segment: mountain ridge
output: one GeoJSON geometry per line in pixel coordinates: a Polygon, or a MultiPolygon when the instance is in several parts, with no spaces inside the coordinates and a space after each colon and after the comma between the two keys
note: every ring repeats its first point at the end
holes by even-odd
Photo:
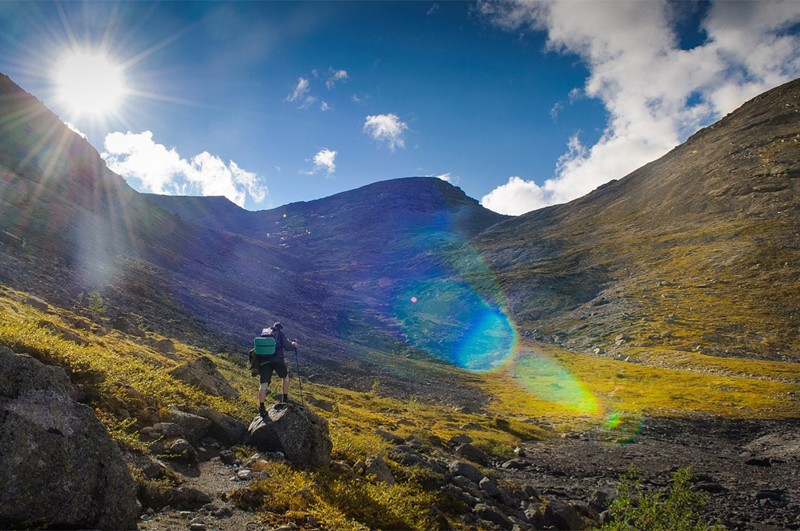
{"type": "Polygon", "coordinates": [[[389,352],[401,351],[409,341],[443,359],[481,312],[509,316],[520,335],[611,356],[630,349],[655,348],[667,353],[698,349],[710,354],[777,358],[798,350],[798,335],[790,330],[782,340],[779,328],[800,319],[792,301],[794,287],[775,294],[773,287],[787,281],[795,270],[778,264],[798,262],[791,227],[796,223],[796,109],[797,80],[756,98],[655,161],[572,202],[513,217],[493,213],[449,183],[430,177],[390,179],[324,198],[252,213],[222,198],[179,198],[139,194],[99,163],[99,154],[70,131],[81,156],[63,159],[50,143],[65,127],[34,98],[18,104],[23,92],[5,77],[3,136],[3,202],[16,205],[0,218],[0,229],[32,246],[62,242],[51,255],[69,282],[59,281],[39,270],[20,282],[24,254],[8,246],[11,259],[0,278],[21,288],[37,287],[67,304],[81,292],[98,288],[123,309],[159,322],[158,299],[189,324],[170,331],[187,336],[196,325],[219,339],[219,347],[233,348],[269,320],[282,320],[303,335],[328,346],[333,360],[348,356],[352,345],[389,352]],[[90,224],[80,223],[82,205],[65,206],[58,193],[37,196],[17,189],[27,182],[43,182],[47,164],[61,172],[47,174],[72,197],[85,197],[96,183],[112,182],[90,224]],[[77,234],[98,233],[87,249],[55,236],[64,225],[77,227],[77,234]],[[53,227],[20,225],[23,208],[41,213],[40,218],[63,217],[53,227]],[[118,276],[104,274],[92,285],[79,270],[96,259],[118,276]],[[696,300],[699,313],[712,313],[709,326],[696,324],[690,300],[696,300]],[[715,262],[706,251],[730,262],[720,278],[714,279],[715,262]],[[413,293],[446,302],[407,305],[413,293]],[[748,283],[740,281],[760,261],[769,264],[748,283]],[[16,118],[27,114],[46,117],[23,124],[16,118]],[[735,299],[747,293],[747,308],[736,308],[735,299]],[[697,259],[685,265],[679,253],[693,253],[697,259]],[[117,287],[102,278],[129,278],[117,287]],[[774,256],[771,260],[763,242],[773,242],[774,256]],[[765,303],[781,301],[777,311],[765,303]],[[752,239],[747,231],[765,231],[752,239]]]}

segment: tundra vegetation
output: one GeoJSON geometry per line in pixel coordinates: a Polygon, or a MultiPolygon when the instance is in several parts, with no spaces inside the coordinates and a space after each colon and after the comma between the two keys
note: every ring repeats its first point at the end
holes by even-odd
{"type": "MultiPolygon", "coordinates": [[[[378,384],[362,392],[304,380],[304,395],[332,407],[313,409],[329,421],[334,459],[351,465],[370,456],[381,456],[399,481],[394,485],[379,484],[357,475],[343,475],[330,468],[309,470],[278,462],[261,465],[266,478],[254,484],[254,490],[264,495],[234,501],[277,524],[312,515],[323,526],[336,529],[389,528],[429,529],[435,524],[434,504],[453,518],[463,509],[457,501],[445,499],[424,469],[392,461],[389,443],[374,432],[382,426],[401,436],[413,436],[426,444],[436,444],[458,435],[468,435],[479,449],[498,458],[513,457],[513,448],[521,442],[593,427],[603,429],[610,440],[626,440],[642,415],[678,416],[700,412],[732,418],[791,418],[797,415],[797,364],[772,361],[712,357],[691,351],[668,357],[647,348],[632,349],[628,361],[589,356],[523,341],[516,356],[503,369],[481,375],[420,360],[406,360],[407,368],[421,378],[445,372],[452,378],[464,378],[491,398],[479,413],[456,409],[429,399],[411,399],[382,395],[378,384]],[[575,382],[584,398],[555,400],[567,374],[575,382]]],[[[130,335],[108,326],[108,318],[88,307],[38,309],[28,303],[30,295],[0,285],[0,345],[64,368],[86,404],[91,405],[116,442],[127,451],[147,453],[147,446],[139,436],[140,429],[153,423],[172,406],[209,407],[249,423],[254,414],[254,383],[241,352],[211,353],[173,339],[175,353],[162,353],[155,347],[164,337],[148,331],[130,335]],[[168,375],[170,369],[201,356],[209,356],[240,396],[231,400],[213,396],[168,375]]],[[[681,476],[676,476],[675,490],[666,497],[648,498],[647,511],[677,511],[669,501],[686,487],[681,476]]],[[[618,505],[616,510],[627,519],[636,507],[618,505]]],[[[638,484],[628,478],[628,493],[635,493],[638,484]]],[[[374,352],[376,361],[387,355],[374,352]]]]}

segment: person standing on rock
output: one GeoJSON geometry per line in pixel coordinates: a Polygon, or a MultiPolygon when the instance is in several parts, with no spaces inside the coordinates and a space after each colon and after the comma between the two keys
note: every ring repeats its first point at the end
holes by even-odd
{"type": "Polygon", "coordinates": [[[255,339],[255,350],[258,357],[260,382],[258,395],[259,407],[259,412],[262,416],[266,415],[265,402],[266,395],[274,371],[282,380],[282,402],[288,402],[288,389],[289,385],[288,370],[285,360],[285,351],[297,351],[297,341],[289,342],[283,331],[283,325],[279,322],[275,322],[272,327],[263,329],[261,335],[255,339]],[[261,354],[272,350],[272,353],[261,354]],[[274,342],[269,340],[274,337],[274,342]]]}

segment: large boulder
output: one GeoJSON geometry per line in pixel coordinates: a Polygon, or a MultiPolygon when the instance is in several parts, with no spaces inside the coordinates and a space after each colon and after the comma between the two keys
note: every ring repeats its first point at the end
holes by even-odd
{"type": "Polygon", "coordinates": [[[75,401],[76,393],[63,369],[45,365],[28,356],[16,354],[7,348],[0,347],[0,477],[0,528],[36,527],[49,528],[136,529],[139,508],[136,498],[136,488],[119,449],[112,441],[91,408],[75,401]]]}
{"type": "Polygon", "coordinates": [[[264,452],[283,452],[287,460],[294,463],[312,466],[322,466],[330,463],[332,446],[327,421],[307,408],[296,403],[279,403],[271,406],[267,411],[267,417],[257,416],[249,426],[247,443],[264,452]]]}
{"type": "Polygon", "coordinates": [[[180,428],[182,437],[186,439],[194,445],[207,434],[212,423],[210,420],[202,416],[182,411],[175,407],[171,407],[168,414],[169,420],[180,428]]]}
{"type": "Polygon", "coordinates": [[[208,430],[208,435],[215,438],[224,445],[231,446],[242,444],[248,436],[248,426],[244,423],[228,415],[216,411],[207,407],[202,407],[198,409],[188,409],[189,412],[207,419],[212,423],[208,430]]]}
{"type": "Polygon", "coordinates": [[[212,395],[219,396],[229,399],[237,398],[239,394],[218,371],[213,361],[204,355],[195,360],[181,365],[170,371],[170,375],[174,378],[194,386],[212,395]]]}

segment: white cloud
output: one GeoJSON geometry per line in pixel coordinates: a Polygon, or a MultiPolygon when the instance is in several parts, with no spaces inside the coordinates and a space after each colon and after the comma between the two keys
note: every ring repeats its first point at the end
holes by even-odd
{"type": "Polygon", "coordinates": [[[344,81],[349,79],[348,72],[342,69],[335,70],[331,67],[329,70],[329,77],[326,81],[325,84],[328,89],[333,89],[335,85],[339,82],[344,81]]]}
{"type": "Polygon", "coordinates": [[[486,208],[502,214],[513,215],[519,215],[542,207],[547,205],[545,190],[532,181],[526,181],[517,176],[512,176],[507,183],[496,188],[482,198],[481,203],[486,208]]]}
{"type": "Polygon", "coordinates": [[[202,152],[188,160],[183,158],[174,148],[168,149],[163,145],[155,142],[151,130],[140,133],[128,133],[115,132],[107,135],[104,142],[104,151],[101,155],[110,169],[128,180],[133,179],[140,184],[139,190],[160,194],[177,195],[222,195],[242,207],[248,194],[257,203],[263,201],[267,193],[267,189],[257,174],[245,170],[232,161],[227,164],[220,158],[207,152],[202,152]]]}
{"type": "Polygon", "coordinates": [[[392,152],[398,147],[404,148],[404,141],[403,134],[408,129],[408,125],[400,120],[396,114],[390,113],[391,114],[370,115],[366,117],[363,127],[363,131],[377,141],[385,141],[392,152]]]}
{"type": "Polygon", "coordinates": [[[322,101],[320,105],[320,110],[324,112],[330,110],[330,106],[329,105],[326,101],[322,101]]]}
{"type": "Polygon", "coordinates": [[[85,139],[87,139],[87,135],[78,129],[75,125],[68,121],[64,121],[63,123],[71,130],[80,136],[85,139]]]}
{"type": "MultiPolygon", "coordinates": [[[[719,118],[759,93],[800,76],[800,37],[782,31],[800,22],[800,2],[789,1],[713,2],[701,23],[708,39],[690,50],[681,49],[675,28],[681,9],[691,8],[692,4],[649,2],[575,2],[567,0],[519,0],[508,3],[481,3],[478,9],[498,26],[515,31],[526,30],[547,32],[547,49],[560,53],[578,55],[591,71],[582,90],[569,93],[570,102],[581,96],[599,99],[605,106],[609,117],[600,139],[593,146],[583,146],[576,135],[571,138],[568,150],[559,160],[554,175],[541,187],[523,186],[524,180],[515,178],[486,196],[496,208],[501,197],[514,202],[510,189],[520,189],[532,197],[542,192],[541,206],[568,201],[586,193],[609,180],[622,177],[642,165],[661,156],[699,128],[719,118]]],[[[518,201],[508,208],[517,209],[518,201]]]]}
{"type": "Polygon", "coordinates": [[[337,151],[326,148],[323,148],[314,156],[313,161],[314,166],[312,170],[306,173],[310,175],[325,172],[328,177],[334,174],[336,169],[335,160],[337,155],[337,151]]]}
{"type": "Polygon", "coordinates": [[[298,80],[291,94],[287,96],[286,101],[291,102],[298,102],[301,108],[307,108],[316,101],[316,97],[310,95],[310,84],[308,79],[301,76],[298,80]]]}

